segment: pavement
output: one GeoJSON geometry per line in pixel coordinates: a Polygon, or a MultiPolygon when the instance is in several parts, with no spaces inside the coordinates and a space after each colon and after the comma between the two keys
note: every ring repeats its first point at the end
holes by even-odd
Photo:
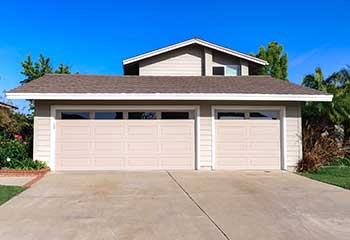
{"type": "Polygon", "coordinates": [[[23,186],[27,183],[31,181],[36,177],[34,176],[26,176],[16,177],[0,176],[0,185],[6,185],[11,186],[9,185],[16,186],[23,186]]]}
{"type": "Polygon", "coordinates": [[[241,239],[299,239],[350,239],[350,191],[315,181],[290,173],[281,171],[271,172],[205,171],[176,171],[116,172],[64,172],[50,173],[27,190],[0,206],[0,235],[2,240],[13,239],[51,239],[192,239],[222,239],[226,240],[241,239]]]}

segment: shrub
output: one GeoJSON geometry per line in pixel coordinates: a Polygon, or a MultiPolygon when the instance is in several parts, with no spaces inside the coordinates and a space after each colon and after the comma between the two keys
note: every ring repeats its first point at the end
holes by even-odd
{"type": "Polygon", "coordinates": [[[340,158],[344,158],[348,153],[348,144],[343,144],[343,138],[339,135],[339,131],[334,127],[323,127],[319,125],[307,125],[303,130],[303,158],[298,164],[297,170],[300,172],[311,172],[317,170],[323,166],[328,165],[340,158]]]}
{"type": "Polygon", "coordinates": [[[18,169],[29,170],[36,170],[46,168],[47,166],[45,162],[36,160],[32,160],[29,154],[31,151],[27,148],[31,148],[31,146],[28,142],[24,141],[22,135],[15,135],[15,140],[0,139],[0,168],[18,169]]]}
{"type": "Polygon", "coordinates": [[[12,140],[8,140],[0,139],[0,168],[5,167],[7,167],[8,163],[8,159],[13,160],[22,161],[29,158],[27,148],[27,144],[24,142],[18,139],[12,140]]]}
{"type": "Polygon", "coordinates": [[[47,166],[46,162],[41,161],[37,160],[33,160],[30,158],[28,158],[23,160],[9,159],[7,162],[7,168],[13,169],[30,170],[38,170],[42,169],[47,168],[47,166]]]}
{"type": "Polygon", "coordinates": [[[350,166],[350,157],[339,157],[337,158],[333,161],[328,164],[330,166],[350,166]]]}

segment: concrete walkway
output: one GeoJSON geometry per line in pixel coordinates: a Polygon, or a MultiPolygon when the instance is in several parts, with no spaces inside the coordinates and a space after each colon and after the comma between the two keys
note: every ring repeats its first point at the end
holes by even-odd
{"type": "Polygon", "coordinates": [[[16,177],[0,176],[0,185],[6,185],[11,186],[9,185],[16,186],[23,186],[27,183],[29,182],[35,178],[35,176],[30,176],[16,177]]]}
{"type": "Polygon", "coordinates": [[[0,239],[51,239],[220,239],[319,239],[350,239],[350,191],[313,181],[293,174],[281,172],[210,172],[178,171],[174,172],[157,171],[153,172],[134,172],[64,173],[49,174],[30,188],[0,207],[0,239]]]}

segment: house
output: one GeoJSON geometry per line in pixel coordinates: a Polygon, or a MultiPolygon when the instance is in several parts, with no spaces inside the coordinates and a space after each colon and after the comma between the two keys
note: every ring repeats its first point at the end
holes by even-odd
{"type": "Polygon", "coordinates": [[[9,110],[14,109],[19,109],[17,107],[9,104],[8,103],[0,102],[0,109],[5,109],[9,110]]]}
{"type": "Polygon", "coordinates": [[[7,97],[11,99],[33,99],[35,103],[34,134],[34,159],[47,161],[52,170],[118,170],[175,169],[276,169],[293,170],[302,156],[301,121],[301,103],[307,101],[332,101],[332,96],[321,92],[267,76],[258,76],[250,75],[254,70],[268,64],[266,61],[196,38],[123,60],[124,76],[70,74],[66,75],[50,74],[7,92],[7,97]]]}

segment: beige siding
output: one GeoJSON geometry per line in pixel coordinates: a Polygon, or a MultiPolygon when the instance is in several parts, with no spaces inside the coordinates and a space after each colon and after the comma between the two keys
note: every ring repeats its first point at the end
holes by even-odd
{"type": "Polygon", "coordinates": [[[202,65],[203,51],[200,47],[196,46],[191,46],[177,50],[160,55],[148,59],[142,60],[139,64],[139,75],[147,75],[170,76],[202,76],[202,65]]]}
{"type": "Polygon", "coordinates": [[[209,104],[202,104],[200,107],[200,151],[201,167],[206,167],[211,166],[212,161],[211,160],[211,147],[212,141],[211,143],[212,137],[211,139],[212,130],[211,132],[212,127],[211,122],[211,105],[209,104]]]}
{"type": "Polygon", "coordinates": [[[200,137],[200,150],[201,166],[204,167],[211,166],[211,105],[246,105],[259,106],[263,105],[274,106],[286,106],[287,153],[288,161],[288,166],[295,166],[302,157],[301,126],[301,121],[300,104],[296,103],[280,102],[282,103],[272,102],[240,102],[218,101],[213,102],[187,101],[36,101],[36,110],[34,124],[34,157],[40,160],[49,161],[50,152],[49,135],[50,122],[49,118],[50,112],[50,105],[132,105],[200,105],[200,137]]]}
{"type": "Polygon", "coordinates": [[[247,61],[243,60],[240,61],[241,67],[241,75],[244,76],[248,76],[249,74],[249,66],[247,61]]]}
{"type": "Polygon", "coordinates": [[[287,152],[288,166],[292,167],[297,165],[297,163],[301,160],[302,156],[302,132],[301,125],[302,127],[301,113],[301,109],[300,104],[292,104],[287,106],[286,111],[286,119],[287,139],[286,137],[287,143],[287,152]]]}

